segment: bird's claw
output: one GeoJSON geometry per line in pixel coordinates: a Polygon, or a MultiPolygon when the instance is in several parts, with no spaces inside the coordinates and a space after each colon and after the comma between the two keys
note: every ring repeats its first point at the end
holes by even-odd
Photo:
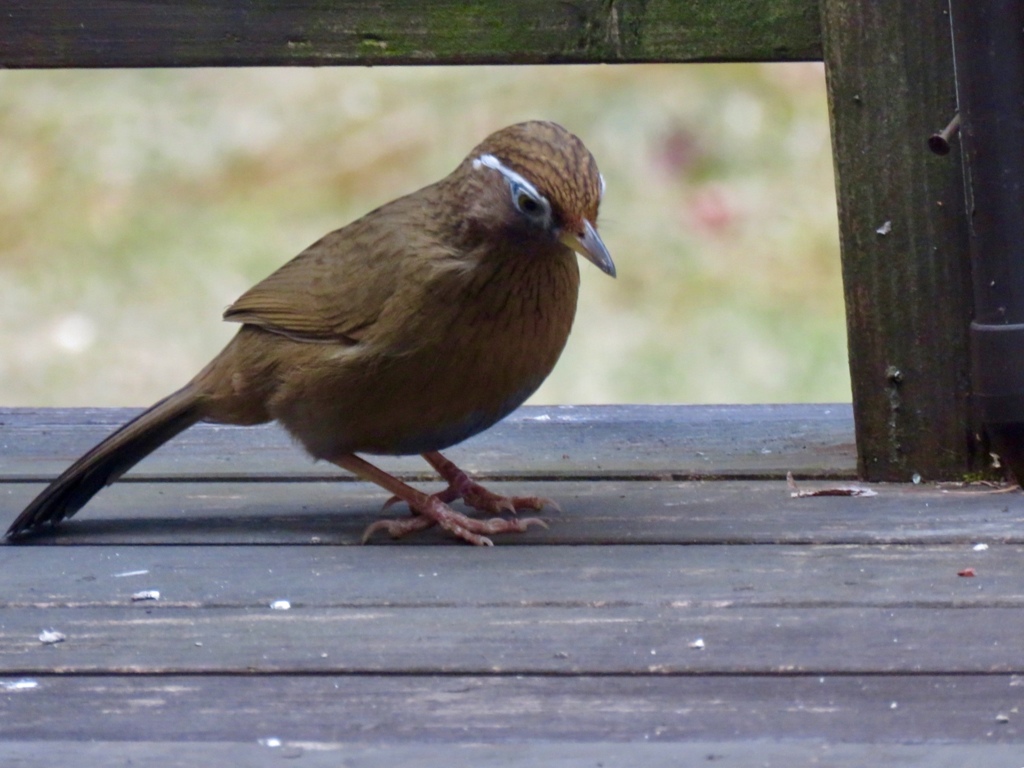
{"type": "Polygon", "coordinates": [[[474,519],[453,510],[436,496],[429,496],[425,504],[409,504],[415,515],[399,520],[379,520],[367,527],[362,538],[364,545],[377,531],[385,530],[391,538],[400,538],[410,533],[423,530],[434,525],[439,525],[453,535],[469,543],[479,546],[493,546],[490,535],[514,532],[524,532],[532,525],[547,529],[547,523],[539,518],[532,517],[511,519],[496,517],[485,520],[474,519]]]}
{"type": "MultiPolygon", "coordinates": [[[[401,502],[403,500],[398,496],[393,494],[382,506],[380,512],[383,513],[387,511],[391,507],[396,504],[401,502]]],[[[379,524],[376,523],[369,527],[372,528],[379,524]]],[[[364,534],[364,542],[365,544],[366,534],[364,534]]],[[[378,522],[384,522],[383,520],[378,522]]]]}
{"type": "MultiPolygon", "coordinates": [[[[448,504],[460,498],[458,493],[454,487],[450,486],[443,490],[430,495],[431,497],[437,499],[443,503],[448,504]]],[[[384,512],[394,505],[403,501],[401,497],[393,495],[382,505],[381,512],[384,512]]]]}
{"type": "Polygon", "coordinates": [[[459,499],[463,500],[467,506],[487,514],[506,514],[515,515],[521,510],[527,509],[537,511],[549,506],[561,513],[559,506],[552,500],[544,497],[528,496],[529,497],[502,496],[489,490],[473,479],[463,470],[438,452],[430,452],[422,455],[448,483],[448,487],[436,496],[446,503],[459,499]]]}
{"type": "MultiPolygon", "coordinates": [[[[494,515],[506,514],[514,516],[523,510],[540,511],[547,507],[561,513],[561,508],[555,501],[547,497],[531,496],[503,496],[493,492],[472,480],[460,488],[451,485],[442,491],[430,495],[445,505],[461,498],[466,505],[479,512],[494,515]]],[[[384,512],[394,505],[403,501],[399,496],[392,496],[382,505],[381,512],[384,512]]]]}
{"type": "Polygon", "coordinates": [[[391,538],[397,539],[416,531],[424,530],[434,525],[436,521],[420,516],[412,516],[399,520],[381,519],[371,524],[364,530],[361,540],[361,544],[366,544],[378,530],[385,530],[391,538]]]}
{"type": "Polygon", "coordinates": [[[561,513],[559,505],[549,498],[536,496],[504,496],[493,492],[463,474],[456,482],[452,483],[446,491],[455,498],[461,498],[466,505],[480,512],[488,514],[504,514],[515,515],[522,510],[540,511],[546,507],[550,507],[561,513]]]}
{"type": "Polygon", "coordinates": [[[559,505],[550,498],[533,496],[503,496],[494,493],[477,484],[473,491],[463,496],[463,501],[469,506],[479,511],[492,514],[504,514],[516,515],[522,510],[540,511],[547,507],[552,507],[556,512],[561,512],[559,505]]]}
{"type": "Polygon", "coordinates": [[[382,512],[400,501],[406,501],[412,514],[410,518],[401,520],[381,520],[369,525],[362,538],[364,544],[378,531],[384,530],[393,538],[400,538],[410,533],[428,528],[436,524],[455,536],[475,545],[486,546],[494,545],[489,535],[501,533],[524,532],[532,525],[547,528],[545,521],[535,517],[518,519],[516,515],[522,510],[539,510],[549,506],[560,512],[559,506],[551,499],[534,496],[503,496],[488,490],[438,452],[424,453],[424,457],[447,482],[447,488],[428,496],[408,488],[408,493],[393,494],[385,503],[382,512]],[[453,510],[448,504],[461,498],[466,506],[488,515],[496,515],[490,519],[479,520],[453,510]]]}

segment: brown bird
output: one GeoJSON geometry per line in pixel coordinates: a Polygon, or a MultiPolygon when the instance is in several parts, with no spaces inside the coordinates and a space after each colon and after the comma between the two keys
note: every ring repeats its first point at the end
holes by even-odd
{"type": "Polygon", "coordinates": [[[615,266],[595,227],[605,183],[591,154],[577,137],[555,123],[534,121],[510,126],[488,136],[448,177],[379,208],[321,239],[240,297],[224,314],[224,319],[243,324],[233,339],[193,380],[127,423],[75,462],[28,505],[6,532],[11,539],[71,516],[95,494],[169,439],[199,421],[249,426],[277,419],[315,459],[328,461],[377,484],[408,505],[414,515],[400,520],[381,520],[368,527],[364,540],[381,528],[396,537],[437,524],[469,543],[491,545],[490,534],[525,530],[540,519],[513,517],[520,509],[540,510],[548,500],[535,497],[502,497],[483,488],[438,452],[495,424],[525,401],[551,372],[568,337],[576,309],[579,275],[575,251],[613,277],[615,266]],[[360,454],[421,454],[449,485],[444,491],[428,496],[356,455],[360,454]],[[512,513],[512,517],[471,518],[447,506],[458,498],[484,514],[512,513]]]}

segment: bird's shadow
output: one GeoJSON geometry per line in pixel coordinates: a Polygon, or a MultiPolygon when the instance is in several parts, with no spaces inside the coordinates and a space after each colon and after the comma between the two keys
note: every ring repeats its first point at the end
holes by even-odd
{"type": "MultiPolygon", "coordinates": [[[[383,517],[378,512],[301,512],[267,515],[183,515],[119,518],[111,516],[98,518],[76,517],[54,526],[46,526],[3,541],[9,546],[174,545],[234,545],[263,546],[283,545],[336,546],[361,545],[366,528],[383,517]]],[[[367,544],[403,544],[430,545],[462,543],[436,527],[396,540],[380,532],[370,539],[367,544]]],[[[389,517],[398,518],[403,514],[396,509],[389,517]]]]}
{"type": "Polygon", "coordinates": [[[337,545],[360,544],[364,529],[377,519],[376,515],[336,513],[300,513],[275,515],[188,516],[133,518],[104,517],[99,519],[77,518],[28,532],[13,539],[5,540],[7,544],[20,546],[57,545],[152,544],[169,545],[273,545],[320,544],[337,545]]]}

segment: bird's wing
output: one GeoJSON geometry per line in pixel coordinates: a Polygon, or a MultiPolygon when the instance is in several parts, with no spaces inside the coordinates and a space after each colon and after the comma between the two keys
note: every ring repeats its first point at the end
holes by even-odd
{"type": "Polygon", "coordinates": [[[246,292],[225,311],[224,320],[250,324],[303,342],[355,344],[377,320],[395,288],[393,276],[389,281],[387,274],[399,266],[394,261],[401,255],[380,252],[378,243],[368,242],[359,235],[367,230],[360,220],[321,239],[246,292]]]}

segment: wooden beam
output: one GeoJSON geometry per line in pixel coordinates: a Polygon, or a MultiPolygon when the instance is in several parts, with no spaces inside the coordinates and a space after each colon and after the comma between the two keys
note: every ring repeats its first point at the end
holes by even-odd
{"type": "Polygon", "coordinates": [[[481,0],[469,4],[452,0],[371,0],[325,3],[318,0],[287,0],[271,3],[206,0],[191,2],[161,0],[6,0],[0,13],[0,68],[441,64],[499,64],[574,62],[787,61],[821,59],[817,0],[696,0],[684,3],[667,0],[579,0],[570,4],[543,0],[481,0]]]}
{"type": "MultiPolygon", "coordinates": [[[[33,768],[70,764],[90,768],[148,764],[184,768],[201,765],[385,768],[508,768],[512,766],[632,766],[671,768],[682,765],[739,768],[818,765],[831,767],[898,766],[1017,768],[1021,754],[1019,714],[1006,724],[996,723],[997,713],[1017,707],[1019,689],[1008,675],[978,676],[723,676],[527,677],[411,676],[57,676],[38,679],[38,688],[5,695],[4,717],[0,723],[0,756],[18,739],[23,746],[6,765],[33,768]],[[258,740],[271,736],[307,750],[260,748],[258,740]],[[695,753],[689,750],[703,741],[728,742],[695,753]],[[166,743],[162,752],[150,745],[158,738],[166,743]],[[144,759],[113,762],[111,755],[144,759]],[[316,760],[328,748],[332,761],[316,760]],[[552,761],[559,748],[569,753],[552,761]]],[[[578,636],[598,631],[581,627],[578,636]]]]}
{"type": "MultiPolygon", "coordinates": [[[[90,709],[104,707],[109,742],[84,736],[81,741],[46,739],[53,732],[37,726],[38,740],[5,741],[0,746],[0,759],[18,768],[42,768],[73,763],[77,768],[111,768],[129,765],[156,765],[179,768],[201,765],[230,765],[251,768],[280,768],[299,758],[302,768],[392,768],[508,768],[512,766],[569,766],[642,765],[646,768],[674,768],[711,762],[729,768],[815,764],[838,768],[862,768],[869,765],[908,766],[1008,766],[1019,758],[1020,744],[928,744],[880,743],[878,738],[865,735],[863,743],[848,743],[850,729],[837,732],[836,743],[824,743],[819,733],[801,740],[771,741],[781,717],[766,718],[764,711],[750,708],[743,700],[722,698],[722,687],[712,677],[702,695],[663,702],[677,713],[703,712],[706,718],[685,740],[664,739],[664,716],[645,709],[645,717],[632,717],[636,704],[647,704],[641,695],[629,700],[608,689],[598,699],[572,698],[565,695],[528,695],[500,707],[503,720],[470,725],[452,707],[436,718],[438,696],[425,693],[406,699],[407,707],[389,710],[390,722],[380,718],[367,723],[366,711],[357,707],[320,714],[327,697],[303,698],[304,681],[290,678],[283,686],[290,698],[275,705],[279,712],[291,705],[293,717],[262,721],[264,732],[251,721],[229,735],[238,741],[194,741],[191,732],[174,742],[160,716],[174,718],[172,727],[197,719],[194,714],[161,705],[134,720],[125,716],[124,698],[138,703],[157,691],[172,691],[175,683],[129,685],[120,678],[93,694],[94,682],[64,688],[73,689],[66,701],[53,696],[37,697],[35,710],[21,712],[16,728],[31,717],[67,733],[67,727],[54,715],[72,703],[90,709]],[[632,708],[614,721],[616,725],[586,744],[571,741],[575,733],[559,734],[546,743],[534,743],[520,723],[555,719],[547,706],[537,711],[538,700],[567,707],[632,708]],[[720,740],[709,741],[703,732],[715,730],[711,718],[764,722],[764,736],[745,740],[719,726],[720,740]],[[279,747],[267,747],[266,732],[308,734],[312,729],[322,733],[322,742],[308,737],[284,739],[279,747]],[[440,740],[457,732],[492,738],[499,743],[453,743],[440,740]],[[329,732],[322,724],[338,720],[349,728],[329,732]],[[311,729],[295,715],[304,711],[318,727],[311,729]],[[634,741],[637,734],[658,736],[659,743],[634,741]],[[123,741],[128,725],[140,739],[123,741]],[[413,719],[422,712],[431,712],[431,718],[413,719]],[[388,743],[376,743],[387,736],[397,736],[388,743]],[[410,735],[410,722],[420,727],[410,735]],[[715,707],[704,701],[713,696],[715,707]]],[[[958,707],[950,708],[939,702],[913,710],[914,721],[948,723],[967,715],[976,729],[982,731],[984,701],[972,687],[969,701],[958,695],[958,707]]],[[[217,716],[230,704],[219,686],[244,689],[233,693],[241,712],[247,694],[262,698],[264,688],[235,685],[234,680],[196,680],[202,694],[215,693],[216,704],[195,694],[195,708],[217,716]]],[[[869,708],[885,709],[885,704],[863,695],[843,702],[842,724],[854,725],[858,718],[874,723],[880,720],[866,716],[869,708]]],[[[780,689],[774,700],[757,702],[772,713],[790,712],[802,689],[780,689]]],[[[926,690],[933,680],[907,679],[908,690],[926,690]]],[[[998,695],[997,682],[981,694],[998,695]]],[[[491,701],[480,704],[485,711],[497,709],[491,701]]],[[[821,710],[840,709],[832,699],[821,710]]],[[[867,727],[857,724],[857,731],[867,733],[867,727]]],[[[907,731],[906,742],[918,733],[907,731]]]]}
{"type": "Polygon", "coordinates": [[[1000,546],[979,554],[962,545],[939,547],[826,547],[752,546],[739,558],[735,547],[717,545],[684,547],[605,546],[561,549],[437,547],[374,548],[314,547],[89,547],[5,548],[5,596],[0,608],[0,677],[6,680],[55,674],[465,675],[482,676],[540,675],[589,676],[793,675],[1020,674],[1024,671],[1019,639],[1024,631],[1020,547],[1000,546]],[[67,639],[54,647],[38,640],[41,627],[58,629],[67,639]],[[135,591],[159,589],[159,601],[132,601],[135,591]],[[973,563],[977,578],[961,578],[956,573],[973,563]],[[287,610],[272,610],[271,602],[284,599],[291,604],[287,610]],[[690,644],[702,637],[704,649],[690,644]]]}
{"type": "Polygon", "coordinates": [[[822,0],[822,28],[834,149],[853,396],[860,474],[870,480],[910,480],[916,473],[926,479],[956,479],[982,465],[981,451],[970,421],[968,331],[972,307],[963,182],[958,141],[944,158],[930,153],[925,142],[930,134],[946,125],[956,110],[949,18],[944,4],[919,0],[822,0]]]}
{"type": "MultiPolygon", "coordinates": [[[[162,546],[81,542],[76,546],[2,546],[4,577],[0,617],[15,609],[36,610],[41,621],[50,610],[65,610],[74,618],[94,610],[123,609],[137,616],[165,617],[218,609],[267,615],[271,600],[288,599],[294,609],[404,610],[501,608],[510,616],[528,608],[568,614],[581,609],[701,610],[704,616],[834,608],[912,612],[945,608],[950,611],[1002,609],[1021,618],[1024,603],[1023,544],[994,544],[982,552],[960,543],[932,545],[915,542],[913,533],[900,536],[901,545],[737,545],[721,537],[706,544],[592,545],[474,549],[454,541],[453,546],[352,547],[289,545],[268,546],[269,536],[253,546],[177,543],[162,546]],[[132,602],[133,593],[157,589],[159,601],[132,602]],[[967,566],[976,567],[976,578],[957,576],[967,566]]],[[[38,630],[22,638],[6,630],[0,637],[0,665],[51,651],[37,641],[38,630]]],[[[977,637],[930,653],[961,653],[956,663],[986,652],[977,637]]],[[[59,651],[73,653],[72,645],[95,643],[89,638],[74,638],[59,651]]],[[[805,652],[824,654],[837,647],[838,641],[805,652]]],[[[167,622],[178,634],[190,631],[188,626],[167,622]]],[[[1020,653],[1018,642],[995,652],[1020,653]]],[[[871,665],[867,654],[859,652],[859,665],[871,665]]]]}
{"type": "Polygon", "coordinates": [[[117,608],[63,609],[5,608],[3,614],[5,641],[0,643],[0,672],[6,679],[58,674],[412,675],[435,674],[496,675],[773,675],[930,674],[1024,674],[1018,641],[1024,631],[1024,611],[1001,608],[957,608],[955,621],[949,607],[894,610],[890,608],[784,608],[733,611],[703,607],[553,609],[492,607],[297,608],[279,612],[266,607],[177,611],[126,606],[117,608]],[[67,637],[57,650],[38,641],[41,619],[67,637]],[[705,654],[689,645],[697,638],[705,640],[705,654]],[[969,627],[970,645],[964,645],[964,633],[969,627]]]}
{"type": "MultiPolygon", "coordinates": [[[[494,427],[445,452],[453,461],[482,477],[567,479],[759,477],[785,478],[787,471],[798,477],[853,477],[855,472],[852,413],[849,404],[800,404],[786,405],[666,406],[525,406],[494,427]]],[[[278,425],[246,427],[200,424],[186,431],[139,464],[124,479],[282,480],[351,477],[333,465],[313,462],[278,425]]],[[[137,413],[136,409],[0,408],[0,481],[50,481],[79,456],[137,413]]],[[[382,466],[407,478],[437,478],[420,456],[376,458],[382,466]]]]}
{"type": "MultiPolygon", "coordinates": [[[[561,504],[562,512],[544,511],[549,529],[532,528],[527,534],[500,537],[500,547],[597,545],[611,541],[631,544],[726,544],[735,547],[771,543],[855,545],[878,543],[1024,543],[1024,508],[1019,497],[990,491],[947,490],[929,485],[877,485],[877,496],[792,498],[784,480],[772,481],[657,482],[621,481],[487,483],[497,493],[549,496],[561,504]]],[[[373,484],[336,482],[202,482],[118,483],[99,494],[72,519],[19,545],[34,550],[37,545],[129,545],[181,544],[202,545],[359,545],[365,528],[380,517],[386,494],[373,484]]],[[[5,527],[43,486],[23,483],[5,483],[0,486],[5,527]]],[[[393,542],[382,534],[372,541],[383,548],[458,544],[450,536],[435,529],[393,542]]],[[[833,482],[803,483],[804,488],[836,486],[833,482]]],[[[1,555],[6,564],[16,549],[12,544],[1,555]]],[[[400,518],[406,511],[396,506],[387,513],[400,518]]],[[[420,487],[435,490],[441,486],[436,480],[420,487]]]]}

